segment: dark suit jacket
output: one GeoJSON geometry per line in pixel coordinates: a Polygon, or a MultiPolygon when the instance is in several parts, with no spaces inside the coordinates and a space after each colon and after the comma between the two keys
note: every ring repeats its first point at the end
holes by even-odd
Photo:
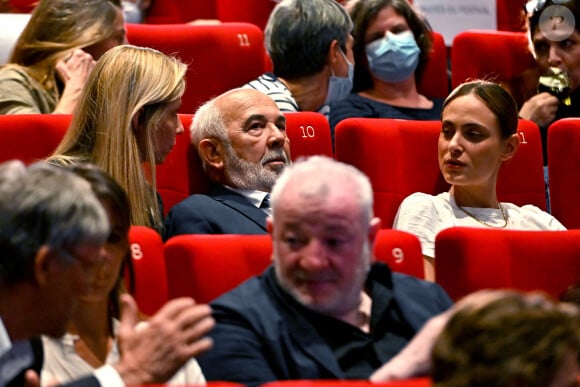
{"type": "Polygon", "coordinates": [[[183,234],[266,234],[266,213],[253,205],[245,197],[222,186],[214,186],[210,195],[195,194],[175,205],[169,212],[165,222],[164,233],[164,239],[168,239],[173,236],[183,234]]]}
{"type": "MultiPolygon", "coordinates": [[[[289,302],[289,296],[282,291],[275,278],[274,270],[271,266],[261,276],[253,278],[212,302],[213,315],[217,324],[210,334],[214,341],[214,348],[197,358],[207,380],[223,380],[244,383],[250,386],[258,386],[268,381],[302,379],[342,379],[346,378],[332,350],[305,316],[303,307],[295,307],[296,302],[289,302]]],[[[375,263],[372,270],[376,273],[380,269],[380,275],[374,275],[382,285],[387,287],[387,298],[391,299],[389,307],[399,309],[409,327],[416,333],[428,319],[446,310],[452,305],[452,301],[441,287],[436,284],[398,273],[390,273],[385,264],[375,263]]]]}

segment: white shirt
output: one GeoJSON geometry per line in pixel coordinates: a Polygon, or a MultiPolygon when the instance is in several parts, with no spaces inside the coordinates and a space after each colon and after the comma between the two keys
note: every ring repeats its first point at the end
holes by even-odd
{"type": "MultiPolygon", "coordinates": [[[[435,196],[422,193],[415,193],[404,199],[399,208],[393,224],[393,228],[409,232],[418,236],[422,247],[422,255],[435,258],[435,237],[443,229],[459,226],[466,227],[477,227],[481,228],[485,226],[461,210],[457,205],[453,197],[448,191],[435,196]]],[[[532,205],[525,205],[521,207],[511,203],[500,203],[507,217],[508,221],[506,228],[516,230],[567,230],[564,226],[553,216],[532,205]]],[[[496,208],[485,208],[463,207],[469,212],[482,221],[495,227],[502,227],[505,223],[500,210],[496,208]]]]}

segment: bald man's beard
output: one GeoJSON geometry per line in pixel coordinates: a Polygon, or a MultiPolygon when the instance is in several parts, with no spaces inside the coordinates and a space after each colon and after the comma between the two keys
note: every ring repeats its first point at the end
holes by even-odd
{"type": "Polygon", "coordinates": [[[224,168],[226,177],[230,185],[235,188],[250,190],[258,190],[266,192],[270,192],[278,177],[281,173],[285,166],[289,164],[289,159],[282,148],[268,150],[259,163],[252,163],[240,158],[236,153],[231,144],[225,144],[225,149],[224,168]],[[275,168],[269,168],[265,167],[266,163],[275,159],[283,159],[286,164],[275,168]]]}

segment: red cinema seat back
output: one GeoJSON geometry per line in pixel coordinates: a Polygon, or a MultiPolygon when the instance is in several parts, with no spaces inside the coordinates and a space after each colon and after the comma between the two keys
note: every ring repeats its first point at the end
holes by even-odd
{"type": "Polygon", "coordinates": [[[254,24],[264,31],[270,14],[276,4],[276,1],[268,0],[214,0],[218,19],[224,22],[246,22],[254,24]]]}
{"type": "Polygon", "coordinates": [[[176,144],[166,158],[164,162],[156,167],[156,182],[157,190],[163,201],[165,215],[176,204],[182,200],[195,193],[205,193],[209,191],[209,182],[204,172],[196,148],[190,143],[190,127],[193,116],[192,114],[180,114],[179,117],[182,122],[184,128],[184,132],[176,137],[176,144]]]}
{"type": "Polygon", "coordinates": [[[432,32],[433,44],[426,67],[425,68],[421,79],[418,85],[419,92],[430,98],[446,98],[449,93],[449,85],[447,53],[447,48],[444,41],[443,35],[437,32],[432,32]]]}
{"type": "Polygon", "coordinates": [[[499,229],[454,227],[440,231],[435,240],[435,267],[437,275],[436,281],[447,291],[451,298],[456,300],[472,292],[482,289],[510,288],[525,291],[541,290],[556,298],[570,285],[580,280],[580,230],[556,231],[527,231],[499,229]]]}
{"type": "Polygon", "coordinates": [[[548,153],[549,184],[551,213],[568,228],[580,228],[580,204],[578,200],[580,196],[580,118],[569,118],[556,121],[549,126],[547,143],[548,153]]]}
{"type": "Polygon", "coordinates": [[[390,229],[380,229],[375,240],[374,251],[374,255],[377,261],[387,263],[392,271],[398,272],[414,276],[424,280],[424,268],[422,251],[419,239],[414,235],[405,231],[390,229]]]}
{"type": "Polygon", "coordinates": [[[154,0],[147,12],[145,19],[145,24],[168,24],[187,23],[199,19],[218,19],[215,6],[215,0],[192,1],[180,0],[154,0]]]}
{"type": "Polygon", "coordinates": [[[72,117],[69,115],[45,114],[31,114],[27,115],[0,115],[0,162],[15,159],[19,159],[26,163],[30,163],[44,159],[51,155],[63,138],[68,128],[72,117]]]}
{"type": "Polygon", "coordinates": [[[431,380],[426,377],[422,378],[417,378],[405,380],[400,380],[385,382],[373,382],[366,380],[339,380],[341,381],[333,380],[290,380],[269,382],[262,385],[261,387],[340,387],[428,387],[432,386],[431,380]]]}
{"type": "MultiPolygon", "coordinates": [[[[369,177],[373,186],[375,215],[382,219],[383,227],[391,227],[400,203],[405,197],[415,192],[438,194],[449,189],[439,170],[437,155],[437,147],[440,128],[440,121],[424,121],[366,118],[350,118],[342,121],[336,126],[335,159],[355,166],[369,177]]],[[[500,200],[514,203],[518,205],[533,204],[542,209],[546,210],[545,186],[543,176],[541,144],[539,128],[530,121],[520,120],[518,130],[523,141],[516,155],[501,167],[498,182],[498,196],[500,200]]]]}
{"type": "MultiPolygon", "coordinates": [[[[168,301],[168,295],[165,262],[164,255],[164,245],[160,235],[153,229],[143,226],[131,226],[129,233],[130,250],[133,268],[133,276],[134,282],[132,292],[139,307],[140,311],[148,315],[153,315],[162,306],[168,301]]],[[[131,290],[131,281],[127,281],[129,290],[131,290]]],[[[129,272],[125,274],[129,277],[129,272]]]]}
{"type": "Polygon", "coordinates": [[[323,155],[333,158],[332,143],[329,124],[327,119],[322,114],[314,112],[294,112],[285,114],[287,120],[286,125],[287,135],[290,141],[291,153],[291,158],[296,161],[300,156],[323,155]]]}
{"type": "Polygon", "coordinates": [[[185,296],[193,297],[198,303],[208,303],[222,294],[232,289],[250,277],[261,274],[271,262],[272,245],[270,235],[238,235],[230,234],[208,235],[178,235],[170,239],[165,244],[165,251],[168,280],[169,298],[185,296]]]}
{"type": "Polygon", "coordinates": [[[162,25],[132,24],[127,24],[127,38],[130,43],[139,46],[151,47],[167,54],[176,56],[189,66],[186,76],[187,87],[182,102],[181,113],[192,114],[204,102],[230,89],[241,86],[247,82],[256,78],[264,72],[264,60],[265,50],[263,42],[263,33],[257,26],[247,23],[223,23],[214,25],[166,24],[162,25]]]}
{"type": "Polygon", "coordinates": [[[451,52],[452,89],[464,82],[476,79],[485,79],[501,83],[509,87],[515,99],[520,103],[529,97],[529,93],[535,93],[537,78],[537,71],[535,61],[529,49],[527,35],[523,32],[515,32],[484,30],[470,30],[459,33],[453,40],[451,52]]]}

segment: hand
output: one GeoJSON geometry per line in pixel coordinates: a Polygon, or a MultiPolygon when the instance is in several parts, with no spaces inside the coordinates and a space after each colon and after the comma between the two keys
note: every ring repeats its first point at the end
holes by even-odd
{"type": "Polygon", "coordinates": [[[83,90],[90,74],[95,66],[95,62],[91,55],[80,49],[75,49],[70,56],[63,60],[57,62],[55,68],[57,75],[64,85],[64,89],[60,100],[55,112],[59,113],[70,114],[74,111],[77,101],[83,90]]]}
{"type": "Polygon", "coordinates": [[[27,370],[24,375],[25,383],[24,382],[24,387],[40,387],[40,379],[38,374],[33,370],[27,370]]]}
{"type": "Polygon", "coordinates": [[[525,102],[520,110],[519,115],[522,118],[531,120],[541,127],[547,127],[555,118],[559,104],[559,100],[554,96],[547,92],[543,92],[532,97],[527,101],[525,102]]]}
{"type": "Polygon", "coordinates": [[[381,382],[404,379],[423,376],[429,373],[431,366],[431,353],[435,342],[445,326],[453,311],[451,308],[449,310],[434,317],[428,320],[421,329],[405,347],[399,353],[370,376],[371,382],[381,382]]]}
{"type": "Polygon", "coordinates": [[[191,358],[196,356],[210,349],[213,344],[212,339],[203,336],[214,327],[215,322],[211,316],[211,308],[207,305],[196,305],[191,298],[182,298],[171,300],[167,303],[141,327],[135,328],[139,320],[136,303],[130,295],[125,294],[121,297],[122,307],[121,321],[118,332],[118,337],[121,359],[115,367],[126,385],[137,385],[151,383],[164,383],[191,358]]]}

